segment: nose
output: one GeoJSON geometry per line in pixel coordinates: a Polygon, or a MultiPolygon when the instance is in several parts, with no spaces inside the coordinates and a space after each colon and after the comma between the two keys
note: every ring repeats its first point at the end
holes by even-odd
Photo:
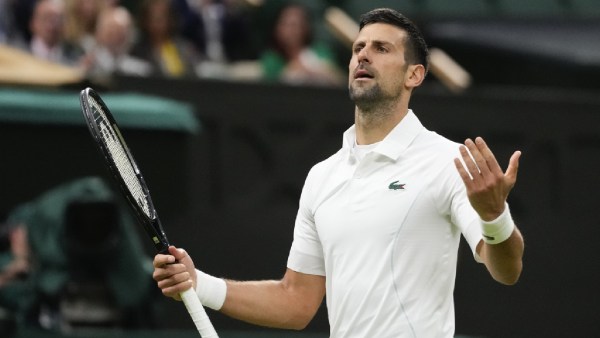
{"type": "Polygon", "coordinates": [[[365,47],[360,50],[357,55],[357,60],[359,64],[362,63],[370,63],[370,60],[369,55],[367,51],[367,48],[365,47]]]}

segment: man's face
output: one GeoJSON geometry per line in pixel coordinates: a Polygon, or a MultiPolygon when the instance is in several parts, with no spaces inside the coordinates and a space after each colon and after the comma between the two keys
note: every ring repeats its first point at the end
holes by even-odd
{"type": "Polygon", "coordinates": [[[62,39],[62,31],[64,8],[59,2],[53,1],[41,1],[36,7],[33,14],[31,24],[31,30],[32,34],[40,38],[49,46],[54,46],[62,39]]]}
{"type": "Polygon", "coordinates": [[[405,52],[404,44],[406,37],[406,32],[392,25],[379,23],[375,23],[363,27],[353,45],[352,57],[349,64],[349,87],[350,97],[356,104],[374,102],[384,99],[390,99],[399,97],[403,90],[407,64],[404,56],[405,52]]]}

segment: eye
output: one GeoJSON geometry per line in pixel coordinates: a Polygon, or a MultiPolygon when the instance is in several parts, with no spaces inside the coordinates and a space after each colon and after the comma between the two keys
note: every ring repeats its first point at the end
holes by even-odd
{"type": "Polygon", "coordinates": [[[354,53],[357,54],[362,50],[364,46],[360,45],[358,45],[354,47],[353,50],[354,53]]]}
{"type": "Polygon", "coordinates": [[[382,46],[378,46],[377,49],[378,52],[385,53],[388,51],[386,47],[382,46]]]}

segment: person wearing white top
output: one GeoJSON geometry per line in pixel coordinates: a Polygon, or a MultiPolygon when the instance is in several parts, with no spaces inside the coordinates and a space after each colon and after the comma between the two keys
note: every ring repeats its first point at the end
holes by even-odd
{"type": "Polygon", "coordinates": [[[520,150],[511,155],[508,167],[504,173],[483,138],[469,139],[460,145],[426,129],[408,107],[411,94],[422,82],[428,70],[428,53],[426,44],[418,30],[406,17],[391,9],[377,9],[362,15],[349,66],[349,96],[355,103],[355,124],[344,134],[342,150],[313,167],[307,177],[302,193],[286,272],[282,280],[260,281],[234,281],[217,278],[195,269],[192,259],[182,248],[169,247],[169,254],[154,256],[154,278],[164,295],[178,299],[178,293],[194,286],[202,303],[225,314],[254,324],[279,328],[302,329],[309,323],[326,295],[331,337],[389,338],[408,337],[454,337],[454,306],[453,297],[458,247],[461,234],[466,238],[476,260],[484,264],[494,279],[508,286],[516,283],[522,270],[523,238],[513,222],[506,200],[516,181],[520,150]]]}
{"type": "Polygon", "coordinates": [[[345,133],[342,149],[330,158],[318,164],[310,171],[302,194],[288,266],[292,270],[310,274],[326,276],[327,303],[332,337],[451,337],[454,329],[453,294],[458,247],[461,233],[465,236],[474,254],[481,235],[478,215],[471,206],[466,195],[464,185],[453,164],[453,158],[458,156],[458,145],[424,128],[411,110],[402,120],[382,141],[361,155],[356,141],[356,128],[352,127],[345,133]]]}

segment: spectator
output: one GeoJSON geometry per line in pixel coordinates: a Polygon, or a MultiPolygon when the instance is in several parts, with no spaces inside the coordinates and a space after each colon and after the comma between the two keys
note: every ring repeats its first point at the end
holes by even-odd
{"type": "Polygon", "coordinates": [[[195,74],[195,67],[199,59],[199,56],[193,45],[178,35],[176,14],[170,0],[145,0],[141,5],[139,23],[140,33],[140,39],[137,44],[133,47],[132,54],[134,56],[147,61],[152,65],[154,74],[162,75],[168,77],[178,78],[195,74]]]}
{"type": "Polygon", "coordinates": [[[264,79],[271,81],[279,81],[292,84],[340,85],[344,82],[345,78],[335,64],[333,54],[326,46],[313,41],[312,26],[308,9],[299,4],[288,4],[282,8],[277,17],[272,32],[272,40],[271,45],[261,56],[264,79]]]}
{"type": "Polygon", "coordinates": [[[38,0],[0,0],[0,3],[4,1],[4,5],[0,5],[0,9],[2,9],[2,13],[0,13],[0,17],[5,15],[10,23],[16,35],[21,38],[20,43],[15,46],[27,49],[26,44],[31,40],[31,34],[29,28],[29,24],[35,4],[38,0]]]}
{"type": "Polygon", "coordinates": [[[94,36],[98,18],[101,12],[106,6],[105,0],[66,0],[65,39],[71,43],[77,45],[85,51],[88,52],[94,47],[94,36]]]}
{"type": "Polygon", "coordinates": [[[64,40],[64,27],[65,7],[63,1],[59,0],[40,0],[35,4],[29,27],[31,34],[31,40],[29,46],[29,51],[36,57],[53,62],[68,65],[76,65],[82,61],[83,54],[83,50],[69,43],[64,40]]]}
{"type": "Polygon", "coordinates": [[[205,61],[214,62],[234,62],[244,60],[255,60],[258,56],[252,42],[250,14],[238,0],[174,0],[174,4],[182,19],[182,35],[191,41],[202,54],[205,61]]]}
{"type": "Polygon", "coordinates": [[[0,0],[0,44],[14,44],[14,40],[21,40],[22,38],[18,31],[14,17],[13,4],[13,0],[0,0]]]}
{"type": "Polygon", "coordinates": [[[119,6],[112,8],[107,8],[99,16],[95,34],[95,44],[89,55],[90,68],[88,72],[93,77],[101,77],[113,74],[118,74],[138,76],[148,76],[152,70],[151,65],[147,62],[129,55],[130,50],[133,40],[133,22],[129,11],[123,7],[119,6]]]}

